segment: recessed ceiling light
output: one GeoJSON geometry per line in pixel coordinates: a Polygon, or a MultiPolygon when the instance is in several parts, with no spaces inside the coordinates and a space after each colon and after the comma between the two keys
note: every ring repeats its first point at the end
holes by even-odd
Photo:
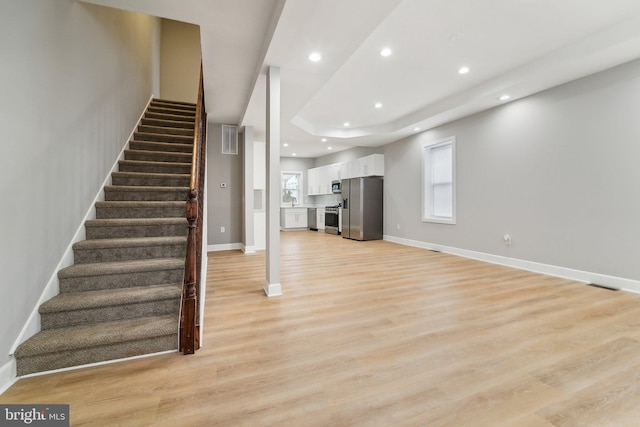
{"type": "Polygon", "coordinates": [[[380,55],[384,57],[387,57],[391,55],[392,53],[391,49],[389,48],[384,48],[380,51],[380,55]]]}
{"type": "Polygon", "coordinates": [[[412,130],[416,131],[416,132],[421,130],[421,128],[420,127],[416,127],[412,130]]]}
{"type": "Polygon", "coordinates": [[[512,97],[508,94],[505,94],[501,95],[498,99],[501,101],[505,101],[511,98],[512,97]]]}
{"type": "Polygon", "coordinates": [[[284,143],[283,145],[284,147],[288,147],[290,145],[288,143],[284,143]]]}
{"type": "Polygon", "coordinates": [[[373,106],[377,109],[378,109],[382,108],[383,104],[379,102],[378,102],[373,106]]]}
{"type": "Polygon", "coordinates": [[[296,156],[297,154],[296,153],[292,153],[292,156],[296,156]]]}
{"type": "Polygon", "coordinates": [[[350,123],[348,122],[344,122],[343,125],[345,127],[349,127],[350,125],[350,123]]]}
{"type": "Polygon", "coordinates": [[[323,142],[327,142],[327,138],[322,138],[321,141],[323,142]]]}
{"type": "Polygon", "coordinates": [[[314,62],[318,62],[322,59],[322,55],[321,54],[317,52],[313,52],[308,57],[310,61],[314,62]]]}
{"type": "Polygon", "coordinates": [[[466,66],[462,66],[458,71],[459,74],[465,74],[469,73],[470,69],[470,68],[466,66]]]}
{"type": "Polygon", "coordinates": [[[328,147],[328,150],[332,150],[332,147],[328,147]]]}

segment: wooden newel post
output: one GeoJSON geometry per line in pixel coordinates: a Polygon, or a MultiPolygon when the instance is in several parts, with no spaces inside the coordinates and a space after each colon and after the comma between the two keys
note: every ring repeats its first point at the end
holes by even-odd
{"type": "Polygon", "coordinates": [[[186,205],[186,216],[188,223],[187,249],[185,263],[185,282],[183,298],[183,327],[181,339],[181,349],[184,354],[194,354],[196,347],[196,323],[197,295],[196,282],[197,278],[196,255],[196,224],[198,217],[198,197],[197,190],[192,189],[189,193],[189,199],[186,205]]]}

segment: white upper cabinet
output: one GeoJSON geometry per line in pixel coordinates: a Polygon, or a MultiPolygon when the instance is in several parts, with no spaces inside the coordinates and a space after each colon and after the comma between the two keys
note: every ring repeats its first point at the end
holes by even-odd
{"type": "Polygon", "coordinates": [[[356,177],[377,176],[384,176],[384,154],[373,154],[368,156],[358,159],[359,169],[360,174],[356,177]]]}
{"type": "Polygon", "coordinates": [[[331,185],[332,181],[340,180],[350,178],[372,176],[384,176],[384,154],[373,154],[362,158],[345,163],[338,163],[320,167],[314,168],[308,170],[308,195],[319,195],[332,194],[331,185]]]}
{"type": "Polygon", "coordinates": [[[347,164],[347,178],[352,178],[372,176],[384,176],[384,154],[373,154],[368,156],[352,161],[347,164]]]}

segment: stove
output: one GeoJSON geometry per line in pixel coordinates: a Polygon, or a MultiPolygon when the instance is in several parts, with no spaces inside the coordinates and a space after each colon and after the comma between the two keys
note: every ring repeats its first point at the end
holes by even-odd
{"type": "Polygon", "coordinates": [[[339,231],[340,205],[336,205],[332,206],[325,206],[325,233],[333,234],[336,235],[340,234],[339,231]]]}

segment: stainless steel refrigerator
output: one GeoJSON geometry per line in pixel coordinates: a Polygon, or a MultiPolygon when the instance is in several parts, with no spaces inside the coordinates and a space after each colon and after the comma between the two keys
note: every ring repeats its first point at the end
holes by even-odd
{"type": "Polygon", "coordinates": [[[342,180],[341,186],[342,202],[342,237],[357,240],[378,240],[383,238],[383,177],[363,177],[342,180]]]}

